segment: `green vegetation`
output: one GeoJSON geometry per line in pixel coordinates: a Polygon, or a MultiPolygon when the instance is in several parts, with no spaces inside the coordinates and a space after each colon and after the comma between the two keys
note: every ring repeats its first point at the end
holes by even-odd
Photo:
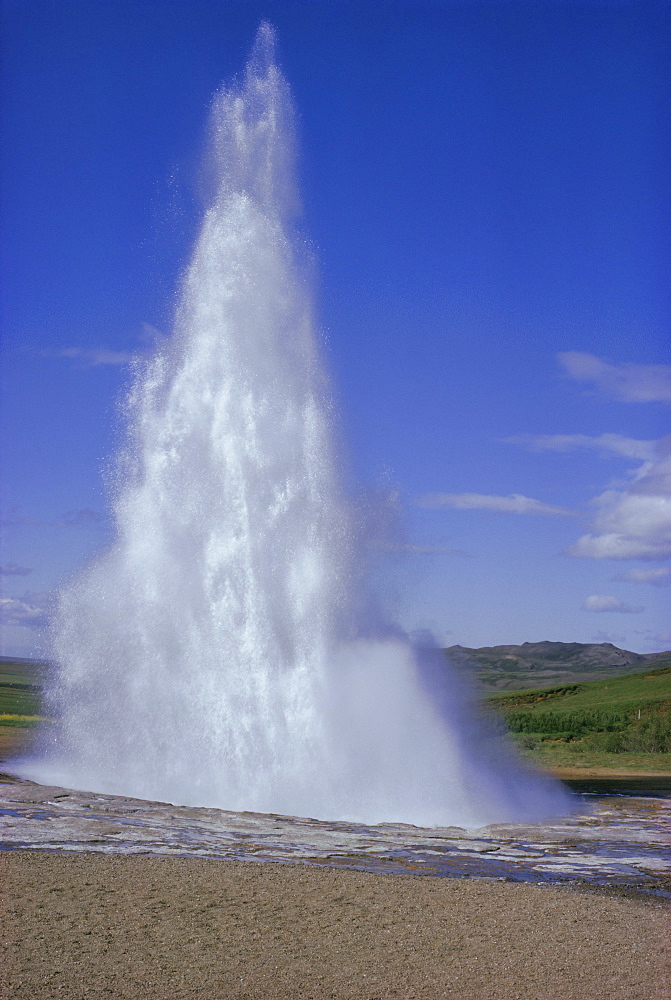
{"type": "Polygon", "coordinates": [[[0,726],[29,727],[36,725],[41,720],[41,699],[45,673],[49,667],[45,664],[28,660],[15,660],[3,658],[0,661],[0,726]]]}
{"type": "MultiPolygon", "coordinates": [[[[519,691],[490,697],[489,704],[502,713],[506,725],[522,749],[542,763],[554,763],[558,766],[578,763],[585,764],[589,756],[600,759],[594,766],[604,766],[604,755],[612,766],[642,766],[624,758],[663,755],[671,754],[671,665],[638,673],[590,682],[519,691]],[[613,754],[621,757],[617,762],[611,759],[613,754]]],[[[667,757],[664,765],[668,770],[671,760],[667,757]]]]}
{"type": "MultiPolygon", "coordinates": [[[[501,716],[520,749],[538,765],[546,767],[610,768],[623,772],[671,773],[671,663],[660,667],[653,659],[645,671],[601,680],[558,684],[548,687],[513,691],[487,696],[487,704],[501,716]]],[[[50,668],[48,664],[26,660],[0,659],[0,727],[31,729],[43,719],[42,691],[50,668]]],[[[633,669],[640,671],[638,662],[633,669]]]]}
{"type": "Polygon", "coordinates": [[[593,770],[615,772],[621,775],[652,774],[671,776],[671,756],[667,753],[612,753],[587,749],[579,741],[568,743],[564,742],[546,741],[537,744],[535,748],[529,749],[522,748],[522,755],[536,766],[545,769],[567,769],[585,771],[593,770]]]}

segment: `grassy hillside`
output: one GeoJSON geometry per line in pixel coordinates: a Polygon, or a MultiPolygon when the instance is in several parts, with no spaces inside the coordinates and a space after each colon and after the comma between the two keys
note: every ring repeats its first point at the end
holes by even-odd
{"type": "Polygon", "coordinates": [[[543,642],[475,648],[452,646],[444,651],[455,666],[474,678],[481,687],[489,692],[517,690],[532,687],[537,688],[604,679],[671,665],[671,652],[652,654],[642,654],[620,649],[610,643],[587,644],[543,641],[543,642]]]}
{"type": "Polygon", "coordinates": [[[502,713],[507,727],[521,747],[544,761],[553,756],[557,761],[577,763],[579,755],[621,755],[621,765],[627,755],[665,755],[668,768],[671,760],[671,727],[671,665],[639,673],[593,682],[577,683],[525,690],[494,696],[488,699],[490,706],[502,713]]]}

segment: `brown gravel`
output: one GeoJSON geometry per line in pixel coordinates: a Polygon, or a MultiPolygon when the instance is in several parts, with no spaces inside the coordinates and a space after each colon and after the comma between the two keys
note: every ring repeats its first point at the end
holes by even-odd
{"type": "Polygon", "coordinates": [[[0,983],[5,997],[17,1000],[52,998],[157,998],[213,1000],[300,998],[439,1000],[444,997],[485,1000],[650,1000],[671,997],[663,982],[671,971],[668,908],[636,899],[622,899],[534,885],[371,874],[309,866],[94,854],[68,855],[39,852],[6,852],[0,855],[0,876],[3,893],[0,983]]]}

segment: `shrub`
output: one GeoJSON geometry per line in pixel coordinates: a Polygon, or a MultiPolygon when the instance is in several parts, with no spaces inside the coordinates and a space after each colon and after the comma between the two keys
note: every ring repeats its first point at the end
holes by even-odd
{"type": "Polygon", "coordinates": [[[671,715],[657,713],[640,720],[636,719],[627,726],[613,731],[592,732],[586,735],[581,745],[586,749],[610,753],[671,753],[671,715]]]}
{"type": "Polygon", "coordinates": [[[599,710],[584,710],[575,712],[527,711],[510,712],[506,714],[506,724],[511,732],[526,733],[560,734],[564,737],[575,738],[589,732],[598,731],[615,731],[627,726],[627,717],[625,713],[599,710]]]}
{"type": "Polygon", "coordinates": [[[671,714],[656,713],[650,717],[636,721],[623,736],[624,750],[631,752],[641,752],[666,753],[671,752],[671,714]]]}

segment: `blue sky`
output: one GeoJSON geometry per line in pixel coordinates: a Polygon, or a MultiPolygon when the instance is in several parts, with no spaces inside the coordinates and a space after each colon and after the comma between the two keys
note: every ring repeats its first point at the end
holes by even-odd
{"type": "Polygon", "coordinates": [[[119,434],[118,405],[129,377],[128,360],[170,332],[177,282],[189,256],[202,209],[200,163],[209,99],[222,81],[241,71],[262,17],[278,28],[281,64],[293,90],[300,117],[302,229],[314,252],[320,317],[341,411],[354,491],[386,504],[395,526],[374,548],[373,581],[390,614],[409,630],[431,629],[441,643],[474,646],[542,640],[603,641],[642,652],[670,648],[671,467],[668,263],[670,11],[667,3],[233,2],[206,0],[146,2],[2,2],[3,462],[3,652],[29,655],[42,649],[42,627],[53,589],[111,538],[103,478],[119,434]]]}

